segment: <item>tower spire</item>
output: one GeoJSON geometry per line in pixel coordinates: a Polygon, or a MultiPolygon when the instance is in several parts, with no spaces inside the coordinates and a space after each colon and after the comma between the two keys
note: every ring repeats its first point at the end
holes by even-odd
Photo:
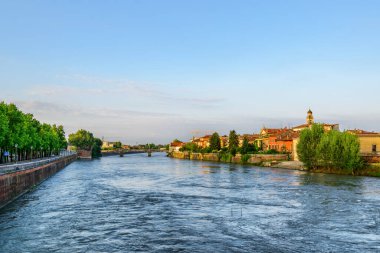
{"type": "Polygon", "coordinates": [[[309,109],[307,113],[306,122],[308,125],[312,125],[314,122],[313,112],[312,112],[310,108],[309,109]]]}

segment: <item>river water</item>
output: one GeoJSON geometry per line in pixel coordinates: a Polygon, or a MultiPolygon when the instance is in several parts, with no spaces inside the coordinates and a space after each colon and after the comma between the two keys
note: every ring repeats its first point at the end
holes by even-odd
{"type": "Polygon", "coordinates": [[[123,157],[107,157],[97,160],[75,162],[40,185],[34,190],[18,199],[0,211],[0,252],[293,252],[380,252],[380,179],[376,178],[314,174],[297,171],[184,160],[171,159],[160,153],[155,153],[149,158],[144,154],[127,155],[123,157]]]}

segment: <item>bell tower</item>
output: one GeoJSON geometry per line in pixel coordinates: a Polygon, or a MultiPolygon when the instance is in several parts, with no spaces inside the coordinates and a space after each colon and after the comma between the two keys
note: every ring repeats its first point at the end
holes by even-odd
{"type": "Polygon", "coordinates": [[[306,122],[308,125],[312,125],[314,123],[314,119],[312,111],[309,109],[309,111],[307,113],[306,122]]]}

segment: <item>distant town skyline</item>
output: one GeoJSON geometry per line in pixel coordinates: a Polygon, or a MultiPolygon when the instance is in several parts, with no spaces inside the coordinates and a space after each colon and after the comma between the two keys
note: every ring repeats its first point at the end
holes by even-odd
{"type": "Polygon", "coordinates": [[[380,64],[379,1],[222,1],[210,0],[178,1],[170,0],[154,1],[2,1],[0,20],[2,35],[0,51],[0,101],[12,102],[41,121],[62,124],[68,134],[81,128],[90,130],[98,137],[130,144],[151,142],[168,143],[177,137],[184,141],[215,131],[225,135],[233,128],[239,133],[257,132],[263,127],[290,127],[304,123],[307,110],[312,109],[316,122],[339,123],[341,130],[357,128],[380,132],[380,64]]]}

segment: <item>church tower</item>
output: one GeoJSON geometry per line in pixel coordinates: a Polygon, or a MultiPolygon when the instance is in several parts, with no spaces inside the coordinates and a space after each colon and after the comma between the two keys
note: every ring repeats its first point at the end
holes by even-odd
{"type": "Polygon", "coordinates": [[[314,119],[312,111],[309,109],[309,111],[307,113],[306,123],[309,125],[312,125],[314,123],[314,119]]]}

